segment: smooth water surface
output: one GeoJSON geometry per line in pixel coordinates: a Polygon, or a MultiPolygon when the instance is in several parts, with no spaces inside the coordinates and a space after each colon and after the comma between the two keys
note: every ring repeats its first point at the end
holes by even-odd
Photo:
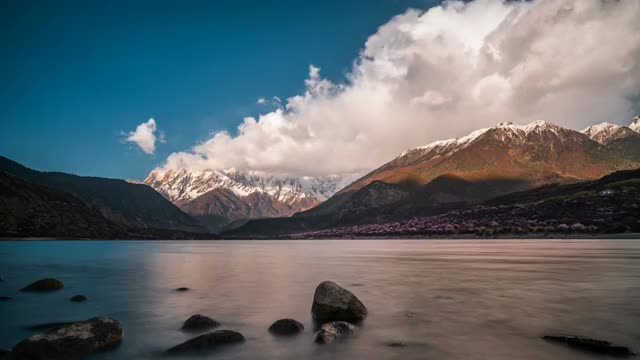
{"type": "Polygon", "coordinates": [[[13,300],[0,302],[0,347],[11,347],[21,339],[37,332],[27,327],[43,323],[78,320],[107,315],[122,322],[126,338],[116,350],[96,355],[91,359],[159,359],[164,350],[198,334],[180,331],[183,320],[199,312],[223,323],[219,328],[242,332],[248,341],[205,356],[223,359],[477,359],[588,359],[597,357],[540,340],[541,334],[566,333],[603,338],[640,350],[640,240],[369,240],[339,241],[319,240],[315,241],[166,241],[124,242],[76,241],[0,242],[0,272],[6,280],[0,283],[0,296],[12,296],[13,300]],[[313,343],[314,326],[309,314],[314,290],[322,280],[333,280],[354,292],[369,308],[369,316],[359,329],[357,335],[343,342],[322,346],[313,343]],[[304,323],[305,331],[299,336],[279,339],[266,331],[271,322],[288,316],[304,323]],[[65,289],[49,294],[20,293],[16,290],[42,277],[55,277],[65,282],[65,289]],[[76,294],[86,294],[90,300],[85,303],[72,303],[67,299],[76,294]],[[172,290],[184,286],[193,290],[181,294],[172,290]],[[405,347],[390,347],[392,342],[402,342],[405,347]]]}

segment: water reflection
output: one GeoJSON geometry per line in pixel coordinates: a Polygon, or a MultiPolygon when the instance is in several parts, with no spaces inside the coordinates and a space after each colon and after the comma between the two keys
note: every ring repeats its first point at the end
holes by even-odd
{"type": "Polygon", "coordinates": [[[145,242],[0,242],[0,271],[8,280],[0,285],[0,295],[16,296],[16,300],[0,304],[0,346],[9,346],[33,332],[24,327],[38,323],[80,319],[98,315],[112,316],[123,322],[127,339],[116,351],[98,355],[96,359],[156,358],[164,350],[194,335],[179,330],[182,322],[192,314],[199,313],[215,318],[223,324],[220,328],[239,331],[247,337],[247,343],[224,350],[218,357],[235,359],[278,358],[399,358],[464,359],[584,359],[585,355],[540,341],[538,336],[549,332],[572,333],[604,338],[639,349],[640,338],[638,301],[640,297],[640,242],[617,240],[570,241],[566,240],[495,240],[408,241],[403,240],[350,241],[323,241],[145,242]],[[347,342],[324,347],[314,345],[310,309],[313,292],[317,283],[329,279],[348,287],[368,306],[369,314],[357,336],[347,342]],[[35,278],[54,275],[67,285],[63,292],[45,295],[21,294],[14,291],[35,278]],[[271,322],[283,317],[295,318],[305,325],[304,334],[293,338],[276,338],[266,331],[271,322]],[[67,298],[76,293],[88,294],[90,301],[84,304],[70,304],[67,298]],[[182,286],[192,288],[187,292],[171,291],[182,286]]]}

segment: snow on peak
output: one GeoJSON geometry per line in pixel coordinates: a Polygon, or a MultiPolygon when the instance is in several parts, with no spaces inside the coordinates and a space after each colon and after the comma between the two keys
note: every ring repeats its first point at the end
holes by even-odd
{"type": "Polygon", "coordinates": [[[489,128],[483,128],[475,131],[463,137],[437,141],[431,143],[427,145],[407,150],[397,158],[401,158],[408,155],[431,155],[431,157],[440,156],[447,156],[470,145],[484,134],[490,131],[498,131],[502,140],[511,139],[520,141],[530,133],[540,133],[549,131],[557,135],[562,128],[556,125],[540,120],[524,125],[517,125],[511,122],[503,122],[489,128]]]}
{"type": "Polygon", "coordinates": [[[279,201],[290,204],[305,198],[324,201],[356,178],[337,176],[313,177],[290,177],[239,171],[238,169],[192,171],[185,169],[166,169],[157,168],[150,173],[144,183],[151,186],[173,202],[177,204],[182,204],[194,199],[207,192],[214,189],[225,189],[231,191],[237,196],[244,197],[256,192],[269,194],[279,201]]]}
{"type": "Polygon", "coordinates": [[[640,132],[640,115],[637,115],[632,121],[628,127],[633,130],[637,132],[640,132]]]}
{"type": "Polygon", "coordinates": [[[612,141],[628,136],[633,133],[633,122],[629,127],[617,125],[606,122],[599,124],[590,126],[581,131],[581,132],[589,137],[589,138],[602,144],[606,144],[612,141]]]}

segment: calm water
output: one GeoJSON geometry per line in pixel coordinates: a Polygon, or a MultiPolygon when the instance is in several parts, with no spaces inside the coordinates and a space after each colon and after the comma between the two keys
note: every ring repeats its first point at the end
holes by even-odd
{"type": "Polygon", "coordinates": [[[160,357],[162,351],[195,335],[180,331],[181,322],[194,313],[209,315],[222,323],[221,329],[237,330],[245,335],[248,341],[216,353],[216,358],[235,359],[395,359],[588,359],[592,356],[541,341],[538,336],[547,333],[571,333],[603,338],[640,350],[640,241],[626,240],[492,240],[411,241],[401,240],[359,241],[321,241],[99,242],[0,242],[0,272],[6,280],[0,283],[0,295],[15,297],[13,301],[0,302],[0,347],[9,347],[35,332],[26,327],[41,323],[78,320],[106,314],[121,321],[125,330],[125,340],[117,350],[91,357],[97,359],[151,359],[160,357]],[[316,284],[330,279],[352,290],[367,306],[370,314],[353,339],[323,347],[313,344],[313,326],[309,311],[316,284]],[[284,317],[296,318],[306,326],[302,335],[291,338],[275,338],[265,330],[274,320],[284,317]],[[20,293],[16,290],[41,277],[57,277],[67,285],[65,289],[51,294],[20,293]],[[77,293],[86,294],[91,300],[80,304],[70,303],[67,298],[77,293]],[[177,294],[172,289],[185,286],[194,290],[177,294]],[[389,342],[404,342],[407,347],[388,347],[389,342]]]}

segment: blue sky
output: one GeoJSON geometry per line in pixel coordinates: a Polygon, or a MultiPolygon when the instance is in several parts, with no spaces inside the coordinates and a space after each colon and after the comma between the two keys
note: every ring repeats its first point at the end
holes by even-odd
{"type": "Polygon", "coordinates": [[[141,179],[172,152],[187,150],[197,142],[206,140],[212,132],[226,129],[233,132],[242,118],[271,110],[255,103],[259,97],[290,97],[303,91],[309,63],[321,67],[323,76],[333,81],[342,81],[369,35],[393,16],[411,7],[428,8],[432,2],[425,0],[351,1],[76,1],[21,1],[7,0],[0,3],[0,22],[4,25],[0,37],[0,154],[36,169],[61,171],[87,175],[141,179]],[[159,144],[156,153],[148,156],[133,144],[122,142],[122,132],[132,130],[152,116],[166,135],[166,143],[159,144]]]}

